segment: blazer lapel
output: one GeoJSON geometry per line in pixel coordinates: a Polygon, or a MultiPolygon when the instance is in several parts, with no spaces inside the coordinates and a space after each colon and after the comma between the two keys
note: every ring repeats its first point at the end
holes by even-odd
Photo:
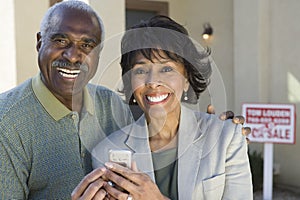
{"type": "Polygon", "coordinates": [[[178,135],[179,133],[178,162],[178,195],[179,199],[192,199],[193,192],[196,184],[196,180],[200,164],[204,141],[203,137],[204,130],[200,131],[200,129],[199,124],[200,124],[197,120],[193,111],[186,108],[182,105],[181,114],[180,125],[178,135]]]}
{"type": "Polygon", "coordinates": [[[128,131],[129,136],[128,137],[127,141],[125,142],[128,147],[133,150],[133,159],[136,163],[139,170],[144,172],[148,174],[155,183],[155,178],[153,166],[152,161],[152,157],[149,143],[148,138],[148,131],[145,117],[142,115],[131,127],[128,131]]]}
{"type": "MultiPolygon", "coordinates": [[[[181,115],[180,124],[178,132],[179,136],[178,145],[178,193],[179,199],[192,199],[193,192],[196,184],[196,180],[200,164],[203,148],[204,141],[205,141],[203,133],[205,133],[206,127],[199,126],[200,123],[197,120],[193,111],[183,106],[182,105],[181,111],[181,115]]],[[[128,147],[133,150],[133,160],[136,161],[138,169],[148,174],[152,179],[155,183],[155,178],[152,160],[152,157],[148,139],[148,131],[146,121],[144,115],[135,122],[127,132],[129,135],[127,141],[125,142],[128,147]]]]}

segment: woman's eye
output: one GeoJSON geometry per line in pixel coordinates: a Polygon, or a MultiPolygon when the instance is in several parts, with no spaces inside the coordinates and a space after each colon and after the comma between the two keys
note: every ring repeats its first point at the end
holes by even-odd
{"type": "Polygon", "coordinates": [[[163,67],[161,71],[164,72],[169,72],[173,71],[173,68],[169,66],[164,66],[166,67],[163,67]]]}
{"type": "Polygon", "coordinates": [[[140,68],[133,70],[134,74],[138,75],[139,74],[145,74],[148,72],[144,69],[140,68]]]}

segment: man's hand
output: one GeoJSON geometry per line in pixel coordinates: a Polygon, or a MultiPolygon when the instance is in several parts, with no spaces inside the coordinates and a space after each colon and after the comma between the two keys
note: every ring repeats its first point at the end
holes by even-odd
{"type": "MultiPolygon", "coordinates": [[[[243,125],[245,121],[245,118],[242,116],[234,116],[234,113],[231,111],[225,111],[219,115],[219,118],[222,120],[232,119],[232,122],[236,124],[239,124],[243,125]]],[[[249,139],[246,137],[251,133],[251,128],[249,127],[242,127],[242,133],[246,138],[247,142],[250,143],[249,139]]],[[[210,103],[207,108],[207,113],[211,114],[215,114],[215,110],[213,106],[210,103]]]]}

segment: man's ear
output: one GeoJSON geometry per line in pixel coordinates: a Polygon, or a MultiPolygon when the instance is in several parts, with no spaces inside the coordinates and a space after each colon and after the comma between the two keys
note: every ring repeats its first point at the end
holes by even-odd
{"type": "Polygon", "coordinates": [[[36,48],[39,53],[40,46],[41,48],[42,39],[41,32],[38,32],[36,35],[37,43],[36,44],[36,48]]]}

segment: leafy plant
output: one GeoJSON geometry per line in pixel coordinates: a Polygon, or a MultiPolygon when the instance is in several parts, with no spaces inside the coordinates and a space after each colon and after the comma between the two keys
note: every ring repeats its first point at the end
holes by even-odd
{"type": "Polygon", "coordinates": [[[250,153],[248,150],[248,153],[250,164],[252,174],[253,190],[254,192],[258,190],[261,190],[263,186],[263,158],[261,152],[254,151],[250,153]]]}

